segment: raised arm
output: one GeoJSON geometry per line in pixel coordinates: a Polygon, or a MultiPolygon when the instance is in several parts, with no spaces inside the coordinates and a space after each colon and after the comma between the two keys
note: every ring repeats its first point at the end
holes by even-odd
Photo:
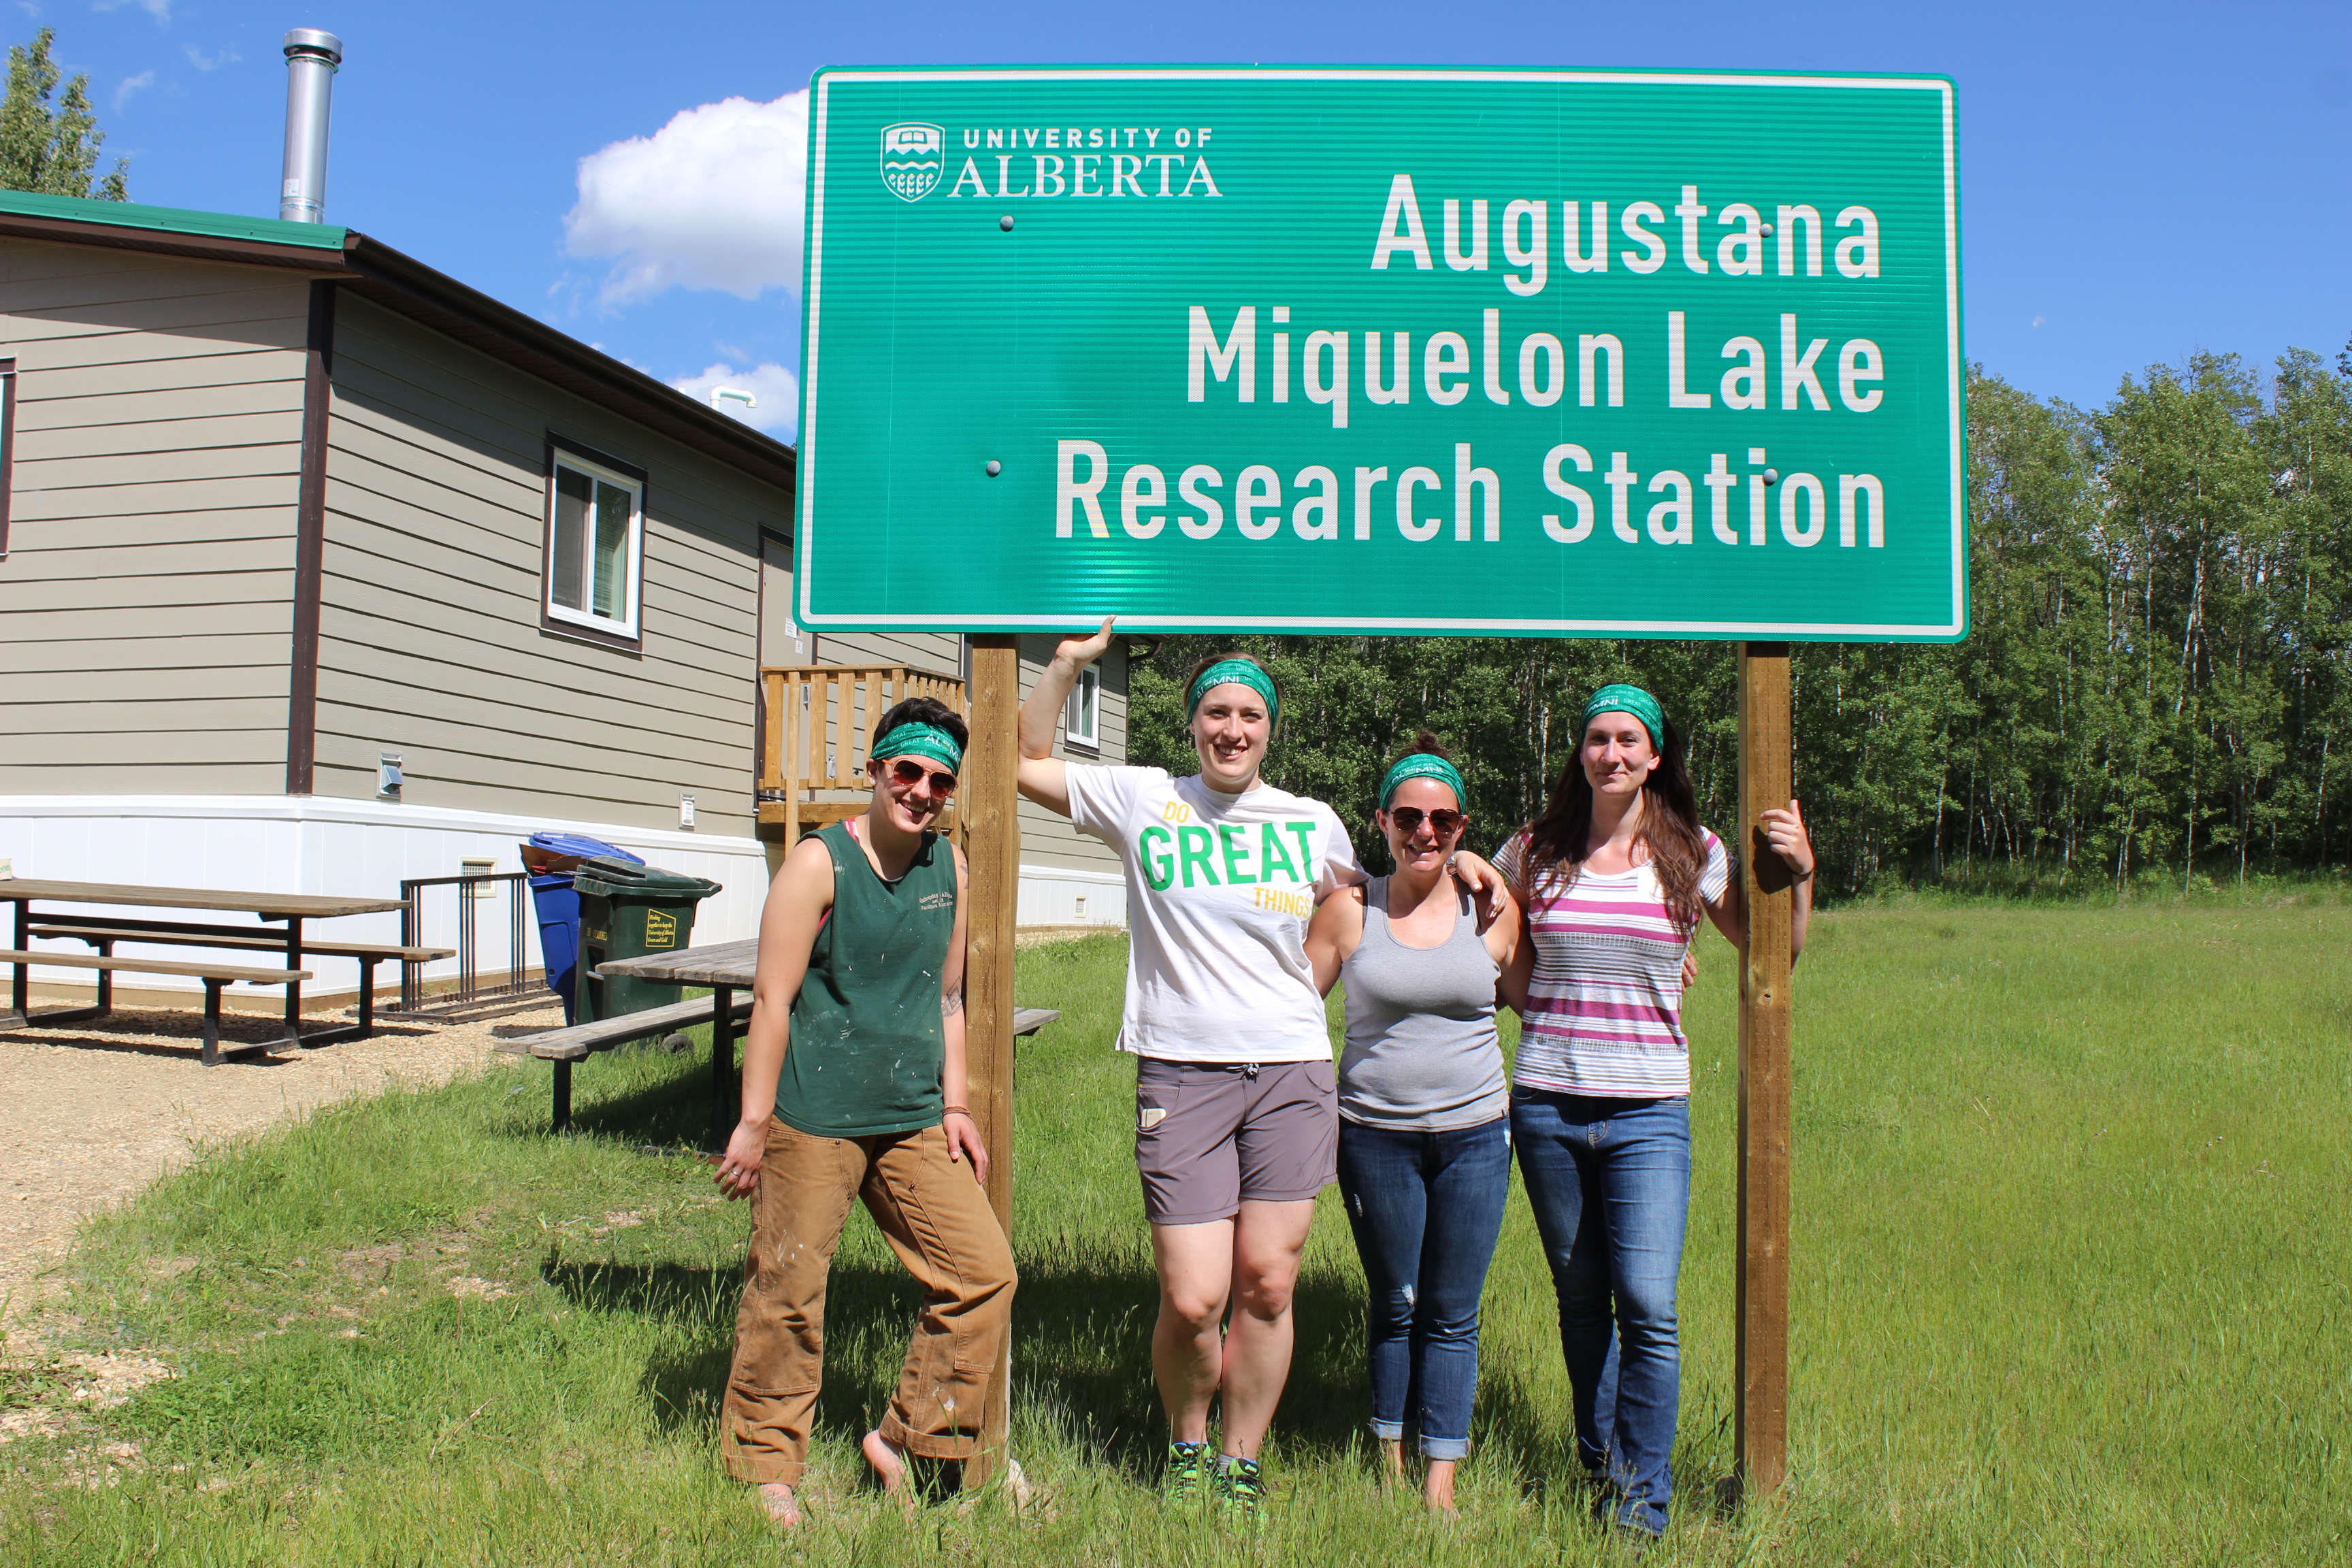
{"type": "MultiPolygon", "coordinates": [[[[1807,931],[1817,859],[1803,824],[1798,802],[1792,799],[1786,809],[1772,808],[1759,814],[1770,850],[1780,858],[1795,879],[1790,954],[1792,964],[1801,952],[1807,931]]],[[[1744,945],[1746,924],[1742,879],[1735,873],[1729,879],[1722,897],[1706,907],[1712,923],[1735,947],[1744,945]]]]}
{"type": "Polygon", "coordinates": [[[1082,670],[1099,658],[1110,644],[1114,617],[1108,617],[1093,636],[1064,640],[1021,707],[1018,728],[1020,752],[1017,783],[1022,795],[1065,816],[1070,814],[1065,762],[1052,756],[1055,731],[1069,694],[1082,670]]]}
{"type": "Polygon", "coordinates": [[[754,1006],[745,1035],[740,1081],[740,1119],[720,1162],[717,1184],[730,1199],[749,1196],[758,1183],[781,1070],[788,1049],[790,1010],[805,977],[814,942],[835,895],[832,859],[824,845],[811,837],[794,847],[773,879],[763,910],[754,982],[754,1006]]]}

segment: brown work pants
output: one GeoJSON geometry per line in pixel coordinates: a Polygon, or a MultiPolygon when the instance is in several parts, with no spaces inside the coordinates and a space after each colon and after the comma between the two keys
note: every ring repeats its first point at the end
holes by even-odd
{"type": "Polygon", "coordinates": [[[722,1461],[729,1475],[743,1482],[800,1484],[821,1380],[824,1304],[830,1265],[853,1198],[862,1199],[886,1239],[922,1288],[925,1304],[880,1432],[887,1441],[909,1453],[944,1459],[967,1459],[976,1453],[990,1383],[1006,1336],[1016,1278],[1007,1241],[969,1163],[951,1160],[940,1126],[900,1134],[844,1139],[809,1136],[772,1119],[753,1205],[754,1228],[722,1421],[722,1461]]]}

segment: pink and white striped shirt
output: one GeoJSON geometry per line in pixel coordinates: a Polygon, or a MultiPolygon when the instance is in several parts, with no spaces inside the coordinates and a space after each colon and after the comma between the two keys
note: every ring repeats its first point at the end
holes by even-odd
{"type": "MultiPolygon", "coordinates": [[[[1605,876],[1586,869],[1529,895],[1535,963],[1512,1077],[1516,1085],[1557,1093],[1646,1099],[1688,1095],[1690,1089],[1688,1046],[1680,1023],[1682,964],[1693,934],[1678,931],[1652,866],[1645,863],[1627,872],[1605,876]]],[[[1702,828],[1706,858],[1700,881],[1700,897],[1710,903],[1720,898],[1729,882],[1729,856],[1717,836],[1702,828]]],[[[1497,869],[1518,884],[1528,842],[1522,831],[1495,858],[1497,869]]]]}

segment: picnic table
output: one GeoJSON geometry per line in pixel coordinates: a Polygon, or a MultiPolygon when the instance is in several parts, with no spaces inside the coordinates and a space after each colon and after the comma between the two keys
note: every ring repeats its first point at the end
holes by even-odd
{"type": "MultiPolygon", "coordinates": [[[[707,986],[711,990],[709,1016],[712,1029],[711,1149],[723,1151],[731,1130],[739,1119],[739,1091],[735,1079],[734,1025],[738,1010],[735,993],[751,988],[757,969],[758,939],[753,938],[614,961],[597,965],[600,976],[707,986]]],[[[1059,1017],[1058,1010],[1022,1008],[1015,1013],[1014,1034],[1027,1035],[1059,1017]]]]}
{"type": "Polygon", "coordinates": [[[0,880],[0,904],[14,904],[12,1008],[0,1016],[0,1026],[56,1026],[101,1017],[111,1010],[111,971],[194,974],[207,981],[206,1062],[215,1061],[218,992],[223,976],[285,986],[285,1037],[246,1048],[310,1047],[373,1034],[372,966],[383,959],[434,957],[440,951],[305,939],[305,921],[401,910],[402,900],[187,889],[31,879],[0,880]],[[358,958],[362,967],[359,1021],[305,1032],[300,1026],[301,981],[311,976],[301,963],[306,954],[358,958]],[[116,942],[220,948],[284,956],[283,971],[231,969],[216,964],[112,959],[116,942]],[[50,962],[99,972],[95,1005],[30,1013],[29,970],[50,962]],[[262,922],[282,922],[282,931],[194,921],[35,910],[35,903],[194,910],[257,916],[262,922]],[[34,937],[87,942],[100,957],[30,950],[34,937]]]}

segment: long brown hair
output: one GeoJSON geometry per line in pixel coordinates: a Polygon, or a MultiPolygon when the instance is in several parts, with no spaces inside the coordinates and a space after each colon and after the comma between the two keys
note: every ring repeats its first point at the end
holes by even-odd
{"type": "MultiPolygon", "coordinates": [[[[1659,765],[1643,780],[1636,844],[1649,849],[1649,860],[1675,923],[1686,934],[1697,928],[1701,909],[1699,886],[1706,862],[1704,831],[1697,821],[1695,791],[1685,763],[1683,741],[1671,720],[1664,721],[1659,765]]],[[[1580,731],[1578,744],[1553,787],[1543,813],[1526,829],[1528,843],[1522,867],[1522,881],[1529,890],[1544,885],[1563,891],[1572,885],[1589,854],[1593,792],[1580,759],[1585,736],[1580,731]]]]}

